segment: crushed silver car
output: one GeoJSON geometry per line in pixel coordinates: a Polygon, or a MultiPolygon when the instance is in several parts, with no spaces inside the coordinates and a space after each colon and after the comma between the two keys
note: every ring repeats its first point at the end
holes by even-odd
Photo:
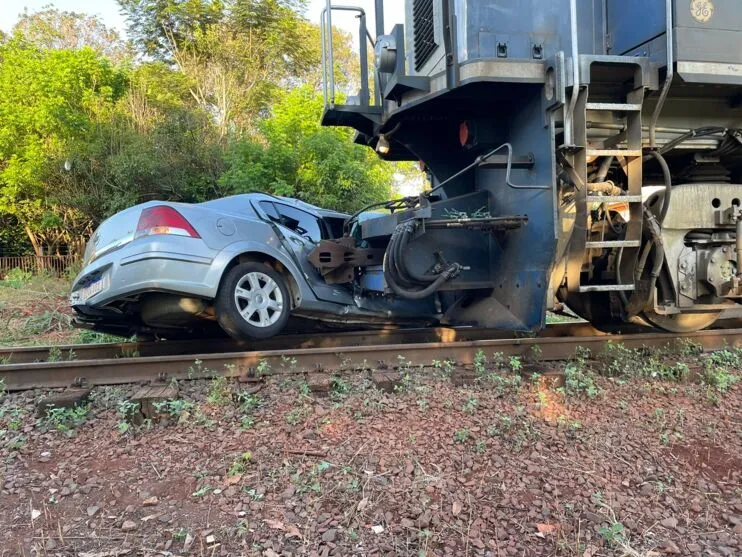
{"type": "Polygon", "coordinates": [[[70,299],[78,326],[120,335],[140,334],[169,337],[222,330],[237,339],[266,339],[293,327],[305,331],[311,323],[321,327],[378,325],[387,323],[428,324],[435,321],[436,310],[434,300],[405,300],[377,295],[383,288],[383,250],[358,248],[343,230],[349,216],[290,199],[255,192],[198,204],[151,202],[122,211],[102,223],[87,244],[82,271],[73,283],[70,299]],[[363,277],[357,276],[358,260],[363,259],[363,277]]]}

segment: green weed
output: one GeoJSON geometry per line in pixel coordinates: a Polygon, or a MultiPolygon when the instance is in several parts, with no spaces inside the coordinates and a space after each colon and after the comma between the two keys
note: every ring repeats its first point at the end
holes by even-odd
{"type": "Polygon", "coordinates": [[[232,389],[229,380],[223,376],[218,376],[210,382],[207,395],[207,403],[220,406],[226,405],[232,402],[232,389]]]}
{"type": "Polygon", "coordinates": [[[462,412],[468,414],[474,414],[476,411],[479,403],[477,398],[470,396],[465,403],[462,408],[462,412]]]}
{"type": "Polygon", "coordinates": [[[590,351],[586,349],[580,349],[576,352],[572,361],[568,363],[565,369],[565,386],[563,390],[566,396],[579,396],[584,395],[590,398],[595,398],[602,392],[595,382],[595,378],[588,364],[588,360],[590,357],[590,351]]]}
{"type": "Polygon", "coordinates": [[[242,475],[245,473],[247,466],[252,460],[252,452],[246,452],[241,454],[239,458],[233,461],[227,473],[227,477],[234,477],[242,475]]]}
{"type": "Polygon", "coordinates": [[[170,417],[180,419],[186,417],[192,411],[194,407],[193,403],[180,399],[175,400],[171,400],[154,403],[155,410],[159,413],[167,415],[170,417]]]}
{"type": "Polygon", "coordinates": [[[19,268],[13,268],[8,271],[3,279],[3,283],[11,288],[20,289],[27,285],[32,280],[33,276],[31,272],[23,270],[19,268]]]}
{"type": "Polygon", "coordinates": [[[625,527],[619,522],[614,522],[608,526],[604,526],[600,528],[599,533],[610,547],[616,547],[627,543],[627,539],[625,527]]]}
{"type": "Polygon", "coordinates": [[[290,425],[294,426],[302,422],[310,416],[311,410],[306,407],[296,407],[286,414],[285,421],[290,425]]]}
{"type": "Polygon", "coordinates": [[[68,432],[80,426],[86,420],[90,410],[89,405],[80,405],[75,407],[67,408],[58,407],[49,409],[46,416],[43,421],[45,427],[63,432],[68,432]]]}

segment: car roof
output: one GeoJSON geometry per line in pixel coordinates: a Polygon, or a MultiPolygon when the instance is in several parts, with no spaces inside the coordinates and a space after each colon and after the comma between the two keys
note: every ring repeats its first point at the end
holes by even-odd
{"type": "Polygon", "coordinates": [[[281,196],[277,196],[262,192],[253,192],[241,195],[249,198],[253,201],[277,201],[303,210],[314,214],[319,217],[338,218],[346,219],[349,215],[328,209],[324,209],[297,199],[281,196]]]}

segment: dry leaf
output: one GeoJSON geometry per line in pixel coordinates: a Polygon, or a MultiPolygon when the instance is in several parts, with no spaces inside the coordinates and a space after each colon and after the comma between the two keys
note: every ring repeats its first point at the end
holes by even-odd
{"type": "Polygon", "coordinates": [[[454,501],[454,502],[452,506],[452,513],[454,516],[458,516],[461,512],[463,508],[462,504],[458,501],[454,501]]]}
{"type": "Polygon", "coordinates": [[[598,553],[598,549],[594,546],[588,546],[585,550],[582,557],[593,557],[598,553]]]}
{"type": "Polygon", "coordinates": [[[550,524],[537,524],[537,529],[539,533],[544,534],[550,534],[554,533],[559,530],[559,526],[558,525],[550,524]]]}
{"type": "Polygon", "coordinates": [[[285,531],[286,529],[284,523],[278,520],[269,519],[265,519],[264,522],[267,524],[269,528],[279,530],[285,531]]]}
{"type": "Polygon", "coordinates": [[[289,538],[302,538],[302,536],[299,529],[296,525],[292,524],[289,524],[286,528],[286,537],[289,538]]]}

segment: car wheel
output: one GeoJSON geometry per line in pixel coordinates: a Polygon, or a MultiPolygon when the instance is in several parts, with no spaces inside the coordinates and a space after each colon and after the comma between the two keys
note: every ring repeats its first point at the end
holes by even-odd
{"type": "Polygon", "coordinates": [[[288,322],[291,306],[291,299],[285,280],[281,274],[267,265],[255,262],[240,264],[232,268],[225,277],[218,293],[215,305],[217,319],[222,328],[232,337],[238,339],[266,339],[274,336],[282,331],[288,322]]]}

